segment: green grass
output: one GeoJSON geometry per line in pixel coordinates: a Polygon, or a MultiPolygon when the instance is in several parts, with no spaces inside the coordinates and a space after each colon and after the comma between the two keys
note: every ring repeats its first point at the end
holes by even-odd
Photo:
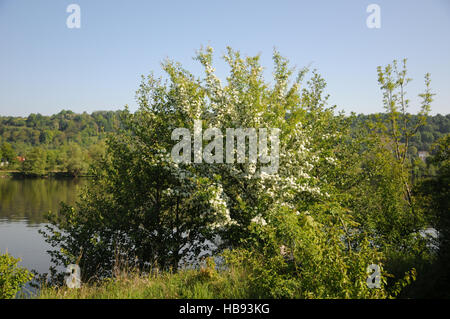
{"type": "Polygon", "coordinates": [[[167,272],[151,275],[144,275],[137,273],[122,273],[114,278],[108,279],[98,283],[82,285],[79,289],[70,289],[66,287],[60,288],[42,288],[38,298],[49,299],[159,299],[173,299],[177,298],[186,299],[197,298],[197,299],[220,298],[250,298],[245,271],[233,269],[219,271],[209,268],[201,268],[199,269],[189,269],[181,270],[175,273],[167,272]]]}

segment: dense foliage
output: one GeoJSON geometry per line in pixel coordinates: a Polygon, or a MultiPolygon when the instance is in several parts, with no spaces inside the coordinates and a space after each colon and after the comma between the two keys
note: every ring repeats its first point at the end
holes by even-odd
{"type": "Polygon", "coordinates": [[[31,273],[27,270],[17,265],[20,260],[13,257],[7,253],[1,254],[0,252],[0,299],[5,299],[14,298],[19,291],[23,286],[26,283],[32,279],[31,273]]]}
{"type": "Polygon", "coordinates": [[[424,275],[420,283],[420,291],[415,291],[415,295],[439,298],[450,298],[450,269],[448,266],[450,262],[450,135],[447,135],[436,142],[433,148],[434,154],[429,162],[439,167],[436,176],[430,177],[423,180],[418,183],[415,188],[416,195],[422,209],[429,215],[432,225],[437,231],[438,235],[433,244],[438,247],[436,260],[424,275]]]}

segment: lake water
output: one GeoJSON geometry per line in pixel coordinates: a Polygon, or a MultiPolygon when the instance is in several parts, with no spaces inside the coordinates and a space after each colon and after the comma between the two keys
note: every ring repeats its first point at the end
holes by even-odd
{"type": "Polygon", "coordinates": [[[57,211],[61,201],[70,205],[75,203],[79,191],[86,183],[86,179],[22,179],[0,178],[0,250],[3,254],[6,251],[14,257],[23,259],[20,264],[30,270],[34,269],[40,273],[48,272],[50,264],[50,256],[45,252],[52,248],[44,241],[42,236],[38,232],[46,223],[45,214],[49,211],[57,211]]]}

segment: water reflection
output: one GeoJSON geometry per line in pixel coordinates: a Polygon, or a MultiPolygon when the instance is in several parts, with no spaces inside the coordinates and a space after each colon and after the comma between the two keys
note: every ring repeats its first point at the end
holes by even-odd
{"type": "Polygon", "coordinates": [[[22,179],[0,178],[0,252],[8,251],[12,256],[22,258],[21,265],[29,269],[33,269],[39,272],[43,273],[48,271],[50,264],[50,258],[46,252],[51,248],[43,239],[38,230],[43,228],[46,222],[45,215],[48,211],[57,211],[62,201],[70,205],[75,203],[79,191],[87,182],[83,179],[22,179]]]}
{"type": "Polygon", "coordinates": [[[78,190],[87,182],[83,179],[20,179],[0,178],[0,217],[1,223],[11,221],[25,221],[31,226],[35,226],[45,222],[45,213],[49,211],[57,211],[61,201],[71,204],[75,202],[78,190]]]}

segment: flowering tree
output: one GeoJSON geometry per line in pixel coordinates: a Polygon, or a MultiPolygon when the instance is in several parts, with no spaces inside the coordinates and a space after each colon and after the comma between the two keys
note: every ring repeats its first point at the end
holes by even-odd
{"type": "MultiPolygon", "coordinates": [[[[196,59],[204,66],[204,77],[198,78],[171,60],[162,64],[168,79],[144,77],[137,92],[139,110],[133,114],[124,111],[123,129],[110,137],[106,156],[93,170],[95,178],[75,208],[65,207],[51,218],[52,225],[44,235],[50,243],[61,245],[61,250],[51,252],[54,263],[65,264],[79,261],[84,278],[109,275],[117,261],[175,269],[183,262],[193,262],[202,254],[231,249],[225,254],[227,262],[247,269],[256,296],[289,297],[381,297],[386,295],[383,276],[380,289],[369,289],[366,284],[368,264],[378,264],[382,270],[383,257],[373,246],[346,206],[347,198],[342,186],[349,181],[345,177],[348,161],[348,124],[342,115],[335,115],[333,108],[328,108],[324,81],[317,73],[302,69],[296,73],[278,52],[273,54],[274,68],[272,83],[265,81],[258,57],[245,57],[229,48],[224,58],[231,70],[224,84],[214,73],[212,48],[198,51],[196,59]],[[270,135],[270,154],[259,144],[256,160],[252,148],[257,141],[250,136],[244,136],[244,152],[230,153],[238,162],[222,160],[219,144],[224,142],[221,132],[251,128],[270,135]],[[174,147],[184,132],[194,129],[194,141],[187,137],[183,148],[176,151],[185,161],[174,159],[174,147]],[[206,134],[195,140],[195,126],[206,134]],[[276,164],[273,171],[264,170],[268,161],[276,164]]],[[[226,141],[227,147],[234,146],[234,141],[226,141]]]]}

